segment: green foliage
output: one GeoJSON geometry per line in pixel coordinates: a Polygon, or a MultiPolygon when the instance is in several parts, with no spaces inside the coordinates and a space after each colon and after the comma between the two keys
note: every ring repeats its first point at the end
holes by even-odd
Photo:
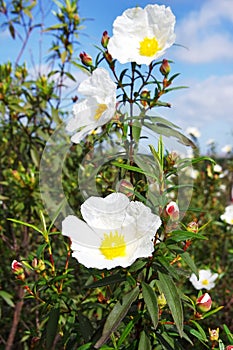
{"type": "MultiPolygon", "coordinates": [[[[174,123],[150,113],[154,108],[170,107],[169,102],[160,100],[169,93],[181,87],[172,86],[178,73],[165,77],[158,76],[161,61],[152,63],[145,72],[135,63],[118,74],[115,68],[115,61],[110,61],[106,51],[97,47],[98,53],[92,66],[86,67],[75,59],[82,21],[78,14],[78,5],[76,0],[55,1],[52,5],[55,24],[49,25],[38,20],[36,14],[40,13],[40,3],[36,1],[18,0],[6,2],[0,0],[0,16],[4,28],[8,28],[13,41],[19,40],[21,44],[14,61],[0,64],[0,134],[1,138],[0,207],[0,232],[1,272],[0,309],[1,345],[8,349],[76,349],[80,350],[97,349],[187,349],[223,348],[228,344],[233,344],[231,308],[232,304],[232,294],[230,288],[232,284],[233,243],[232,228],[219,218],[231,197],[233,163],[231,159],[215,159],[223,168],[221,175],[215,172],[212,157],[200,156],[194,140],[188,139],[174,123]],[[66,84],[76,80],[72,72],[78,67],[90,73],[102,63],[109,67],[117,84],[119,104],[113,120],[102,127],[99,133],[92,132],[78,145],[67,145],[64,139],[58,146],[70,148],[65,158],[61,180],[65,195],[74,211],[80,216],[80,206],[84,198],[77,190],[84,185],[88,194],[92,194],[94,182],[97,193],[102,196],[112,193],[121,179],[127,180],[133,187],[128,193],[131,198],[143,202],[162,218],[162,225],[156,236],[155,250],[151,258],[141,258],[128,268],[117,268],[110,270],[87,269],[71,257],[71,241],[62,236],[56,225],[61,215],[66,215],[62,203],[55,209],[56,217],[48,218],[41,199],[39,174],[41,159],[52,163],[53,173],[47,184],[57,195],[54,183],[60,165],[56,163],[56,157],[46,158],[42,153],[52,148],[51,137],[69,113],[63,108],[66,84]],[[26,63],[21,63],[25,49],[33,32],[44,27],[43,32],[51,36],[48,61],[54,67],[44,74],[38,71],[35,78],[26,63]],[[197,314],[196,305],[197,293],[187,279],[191,273],[207,267],[219,273],[218,287],[210,292],[214,307],[203,315],[197,314]],[[193,158],[182,158],[166,149],[166,138],[195,149],[193,158]],[[158,142],[152,142],[148,148],[149,156],[139,152],[139,147],[145,127],[157,135],[158,142]],[[171,221],[165,209],[170,200],[178,201],[183,220],[171,221]],[[215,341],[211,341],[208,328],[213,329],[220,328],[220,338],[215,341]],[[11,271],[12,260],[18,260],[22,266],[23,272],[11,271]],[[188,188],[194,188],[190,204],[185,206],[188,188]],[[190,167],[197,171],[197,177],[192,182],[188,173],[190,167]],[[120,145],[117,157],[111,152],[115,144],[120,145]],[[190,230],[190,222],[197,223],[197,231],[190,230]],[[129,115],[123,110],[129,104],[129,115]],[[82,175],[77,180],[77,167],[82,175]],[[181,189],[185,190],[179,198],[177,194],[181,189]],[[137,106],[139,113],[134,112],[133,106],[137,106]],[[183,184],[178,182],[181,173],[183,184]]],[[[67,101],[71,106],[75,96],[67,101]]]]}

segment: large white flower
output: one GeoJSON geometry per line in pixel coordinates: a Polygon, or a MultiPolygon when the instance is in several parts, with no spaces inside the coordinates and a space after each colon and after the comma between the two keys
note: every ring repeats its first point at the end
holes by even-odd
{"type": "Polygon", "coordinates": [[[153,60],[161,57],[170,46],[174,43],[175,39],[174,27],[175,25],[175,17],[169,7],[156,5],[148,5],[143,9],[139,7],[128,9],[120,16],[116,18],[113,24],[113,35],[110,39],[108,45],[108,50],[114,59],[117,59],[120,63],[135,62],[138,64],[145,64],[149,65],[153,60]]]}
{"type": "Polygon", "coordinates": [[[73,117],[68,122],[66,130],[72,132],[78,130],[78,132],[71,137],[71,142],[78,143],[92,130],[107,123],[114,116],[116,104],[116,85],[111,79],[108,72],[103,68],[98,68],[93,71],[92,75],[79,84],[78,93],[86,97],[85,99],[75,104],[73,110],[73,117]]]}
{"type": "Polygon", "coordinates": [[[159,217],[152,213],[150,209],[142,203],[137,201],[130,201],[126,195],[121,193],[113,193],[104,198],[98,197],[90,197],[82,204],[81,209],[82,216],[86,222],[72,215],[68,216],[62,223],[62,234],[70,237],[72,242],[72,256],[85,266],[101,269],[105,268],[110,269],[117,266],[128,267],[138,258],[151,256],[154,250],[154,242],[156,231],[161,226],[161,221],[159,217]]]}
{"type": "Polygon", "coordinates": [[[213,288],[215,285],[214,281],[218,278],[218,274],[217,273],[213,273],[209,270],[200,270],[199,273],[199,280],[197,277],[193,272],[189,280],[193,284],[194,288],[198,290],[203,289],[209,290],[213,288]]]}
{"type": "Polygon", "coordinates": [[[233,204],[230,205],[225,208],[225,210],[224,214],[221,215],[221,219],[227,223],[231,225],[233,225],[233,204]]]}

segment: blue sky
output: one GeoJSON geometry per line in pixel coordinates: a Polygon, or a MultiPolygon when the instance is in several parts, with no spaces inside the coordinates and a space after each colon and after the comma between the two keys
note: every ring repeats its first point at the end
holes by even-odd
{"type": "MultiPolygon", "coordinates": [[[[173,60],[172,73],[182,73],[176,81],[177,85],[189,86],[189,88],[168,94],[167,99],[172,105],[172,109],[159,109],[160,114],[166,118],[181,126],[184,131],[189,127],[197,127],[201,134],[199,141],[202,152],[206,152],[206,143],[213,138],[218,145],[218,149],[221,154],[221,148],[227,144],[233,145],[233,25],[233,8],[232,0],[166,0],[162,1],[128,0],[79,0],[79,16],[87,19],[84,23],[85,28],[80,36],[80,52],[85,51],[93,55],[97,52],[92,46],[99,43],[103,31],[107,30],[111,36],[113,20],[129,7],[139,6],[143,7],[149,4],[163,4],[171,8],[176,17],[176,43],[187,47],[174,46],[167,51],[165,58],[173,60]]],[[[12,57],[15,53],[16,48],[10,38],[5,35],[1,34],[0,39],[4,46],[4,54],[1,60],[12,57]]],[[[24,54],[30,54],[30,50],[24,54]]]]}

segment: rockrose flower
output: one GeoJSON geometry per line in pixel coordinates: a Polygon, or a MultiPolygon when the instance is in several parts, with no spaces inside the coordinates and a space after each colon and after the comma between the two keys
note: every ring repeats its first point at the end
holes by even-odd
{"type": "Polygon", "coordinates": [[[68,216],[62,223],[62,234],[71,238],[72,243],[71,248],[73,252],[71,255],[88,268],[109,269],[119,266],[126,267],[132,264],[138,257],[147,257],[151,256],[154,250],[154,241],[156,232],[161,225],[161,221],[159,217],[152,213],[150,209],[142,203],[137,201],[129,201],[128,197],[122,193],[113,193],[104,198],[98,197],[89,197],[81,206],[81,212],[82,216],[86,222],[72,215],[68,216]]]}
{"type": "Polygon", "coordinates": [[[93,71],[92,75],[79,84],[78,93],[86,97],[85,99],[75,104],[73,108],[73,117],[68,122],[66,130],[72,132],[78,130],[78,132],[71,137],[71,142],[78,143],[92,130],[107,123],[114,116],[116,103],[116,85],[111,79],[108,72],[103,68],[98,68],[93,71]]]}
{"type": "Polygon", "coordinates": [[[200,270],[199,273],[199,280],[197,277],[193,272],[189,280],[193,284],[194,288],[198,290],[203,289],[209,290],[213,288],[215,285],[214,281],[218,278],[218,274],[217,273],[213,273],[209,270],[200,270]]]}
{"type": "Polygon", "coordinates": [[[225,210],[224,214],[223,214],[220,216],[221,220],[222,220],[231,225],[233,225],[233,204],[230,205],[225,208],[225,210]]]}
{"type": "Polygon", "coordinates": [[[175,38],[174,28],[175,24],[175,17],[169,7],[161,6],[155,4],[153,5],[148,5],[143,9],[139,7],[131,8],[124,11],[122,15],[116,18],[113,24],[113,36],[109,39],[108,50],[112,57],[123,64],[129,62],[135,62],[138,64],[144,64],[149,65],[154,60],[164,55],[166,49],[173,45],[175,38]]]}

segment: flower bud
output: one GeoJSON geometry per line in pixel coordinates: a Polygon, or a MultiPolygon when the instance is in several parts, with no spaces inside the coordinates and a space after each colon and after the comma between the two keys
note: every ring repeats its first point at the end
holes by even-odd
{"type": "Polygon", "coordinates": [[[177,204],[173,201],[171,201],[166,207],[166,212],[169,216],[172,221],[177,221],[179,218],[179,208],[177,204]]]}
{"type": "Polygon", "coordinates": [[[218,341],[219,337],[219,328],[211,330],[209,327],[210,342],[211,341],[218,341]]]}
{"type": "Polygon", "coordinates": [[[104,31],[102,37],[101,42],[102,46],[106,49],[108,45],[109,39],[108,32],[106,31],[104,31]]]}
{"type": "Polygon", "coordinates": [[[23,265],[19,262],[17,260],[13,260],[11,267],[13,272],[17,274],[24,272],[23,267],[23,265]]]}
{"type": "Polygon", "coordinates": [[[143,90],[140,95],[141,100],[140,101],[140,102],[145,108],[148,104],[148,100],[147,102],[146,99],[150,99],[150,91],[146,90],[143,90]]]}
{"type": "Polygon", "coordinates": [[[160,309],[161,309],[166,306],[167,302],[165,297],[163,293],[161,294],[157,297],[157,299],[158,305],[160,309]]]}
{"type": "Polygon", "coordinates": [[[119,181],[116,186],[116,191],[120,192],[124,194],[128,197],[131,197],[134,193],[134,188],[132,184],[128,181],[123,179],[124,180],[119,181]]]}
{"type": "Polygon", "coordinates": [[[21,263],[16,260],[13,260],[11,267],[13,272],[17,277],[19,279],[23,281],[24,281],[25,277],[23,266],[21,263]]]}
{"type": "Polygon", "coordinates": [[[229,345],[224,349],[227,350],[233,350],[233,345],[229,345]]]}
{"type": "Polygon", "coordinates": [[[195,233],[198,233],[198,223],[197,223],[194,221],[193,221],[189,223],[186,228],[187,228],[187,231],[195,233]]]}
{"type": "Polygon", "coordinates": [[[93,61],[91,56],[84,52],[82,53],[80,53],[79,57],[80,57],[82,64],[89,67],[93,65],[93,61]]]}
{"type": "Polygon", "coordinates": [[[208,312],[211,308],[212,304],[212,300],[209,294],[207,293],[206,293],[202,295],[196,300],[196,305],[198,310],[201,312],[208,312]]]}
{"type": "Polygon", "coordinates": [[[160,69],[161,74],[166,77],[167,77],[167,76],[170,72],[170,66],[167,59],[163,59],[162,63],[159,69],[160,69]]]}
{"type": "Polygon", "coordinates": [[[109,65],[111,69],[114,69],[114,63],[113,59],[111,55],[108,51],[105,51],[104,54],[104,56],[109,65]]]}

